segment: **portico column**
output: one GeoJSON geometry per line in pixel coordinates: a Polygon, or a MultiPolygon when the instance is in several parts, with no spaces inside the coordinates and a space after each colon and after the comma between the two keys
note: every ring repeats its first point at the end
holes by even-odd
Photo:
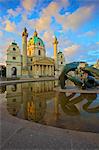
{"type": "Polygon", "coordinates": [[[35,75],[37,75],[37,66],[35,64],[35,75]]]}
{"type": "Polygon", "coordinates": [[[34,75],[34,65],[32,71],[33,77],[34,75]]]}
{"type": "Polygon", "coordinates": [[[34,66],[34,76],[35,74],[35,64],[34,66]]]}
{"type": "Polygon", "coordinates": [[[39,64],[38,68],[39,76],[40,74],[40,66],[39,64]]]}
{"type": "Polygon", "coordinates": [[[51,68],[51,76],[53,76],[52,73],[52,65],[51,68]]]}
{"type": "Polygon", "coordinates": [[[43,64],[41,67],[42,77],[43,75],[43,64]]]}
{"type": "Polygon", "coordinates": [[[52,66],[52,76],[54,76],[54,66],[52,66]]]}
{"type": "Polygon", "coordinates": [[[49,66],[49,74],[51,77],[51,66],[49,66]]]}
{"type": "Polygon", "coordinates": [[[50,77],[50,66],[48,66],[48,73],[50,77]]]}
{"type": "Polygon", "coordinates": [[[46,76],[48,76],[48,65],[46,65],[46,76]]]}

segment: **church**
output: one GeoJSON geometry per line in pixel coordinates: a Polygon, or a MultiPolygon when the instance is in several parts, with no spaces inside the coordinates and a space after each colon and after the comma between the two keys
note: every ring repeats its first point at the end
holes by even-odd
{"type": "Polygon", "coordinates": [[[47,57],[46,55],[46,51],[44,43],[42,39],[41,38],[40,39],[36,30],[35,31],[32,37],[28,40],[28,33],[26,28],[24,28],[24,30],[22,34],[22,55],[18,45],[16,42],[12,42],[9,46],[7,50],[7,54],[6,69],[6,77],[9,78],[32,78],[47,77],[51,77],[58,76],[60,73],[64,65],[65,61],[65,59],[63,53],[59,51],[58,50],[57,45],[58,47],[58,41],[56,37],[54,38],[53,45],[53,54],[54,54],[53,58],[47,57]]]}

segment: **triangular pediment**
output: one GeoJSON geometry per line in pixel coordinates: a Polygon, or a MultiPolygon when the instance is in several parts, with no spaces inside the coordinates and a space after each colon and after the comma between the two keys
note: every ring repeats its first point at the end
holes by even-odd
{"type": "Polygon", "coordinates": [[[32,63],[34,64],[47,65],[54,65],[54,60],[52,58],[44,57],[46,58],[42,58],[38,60],[36,60],[32,63]]]}

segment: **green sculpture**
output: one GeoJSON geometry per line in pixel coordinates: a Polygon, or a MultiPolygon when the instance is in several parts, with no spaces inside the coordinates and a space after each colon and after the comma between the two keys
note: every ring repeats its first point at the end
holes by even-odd
{"type": "Polygon", "coordinates": [[[81,88],[83,89],[92,88],[98,86],[99,86],[99,80],[96,80],[96,78],[99,78],[99,69],[97,69],[91,66],[89,66],[85,63],[87,65],[80,67],[82,66],[80,66],[82,62],[75,62],[67,64],[66,64],[63,69],[62,73],[61,73],[59,78],[61,87],[63,89],[65,89],[65,81],[68,79],[73,82],[76,86],[81,88]],[[69,74],[69,72],[72,72],[70,71],[74,71],[74,75],[69,74]]]}

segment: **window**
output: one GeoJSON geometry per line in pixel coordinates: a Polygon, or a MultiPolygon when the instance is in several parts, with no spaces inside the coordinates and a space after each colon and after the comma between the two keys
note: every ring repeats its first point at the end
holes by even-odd
{"type": "Polygon", "coordinates": [[[39,44],[40,46],[40,41],[39,44]]]}
{"type": "Polygon", "coordinates": [[[31,60],[32,62],[32,59],[31,60]]]}
{"type": "Polygon", "coordinates": [[[11,100],[14,102],[16,102],[16,99],[11,100]]]}
{"type": "Polygon", "coordinates": [[[31,86],[31,90],[32,92],[32,88],[31,86]]]}
{"type": "Polygon", "coordinates": [[[14,67],[11,69],[12,73],[12,77],[15,76],[13,77],[17,76],[17,69],[18,68],[14,67]]]}
{"type": "Polygon", "coordinates": [[[13,60],[16,60],[16,57],[13,57],[13,60]]]}
{"type": "Polygon", "coordinates": [[[29,55],[31,56],[31,51],[29,51],[29,55]]]}
{"type": "Polygon", "coordinates": [[[60,63],[63,64],[63,62],[60,63]]]}
{"type": "Polygon", "coordinates": [[[17,48],[13,48],[14,52],[16,49],[17,48]]]}
{"type": "Polygon", "coordinates": [[[62,54],[61,57],[62,59],[62,54]]]}
{"type": "Polygon", "coordinates": [[[39,49],[38,51],[38,55],[41,55],[41,51],[39,49]]]}
{"type": "Polygon", "coordinates": [[[32,70],[32,66],[30,66],[30,70],[32,70]]]}
{"type": "Polygon", "coordinates": [[[17,91],[17,85],[16,84],[11,86],[13,87],[11,88],[13,92],[17,91]]]}

